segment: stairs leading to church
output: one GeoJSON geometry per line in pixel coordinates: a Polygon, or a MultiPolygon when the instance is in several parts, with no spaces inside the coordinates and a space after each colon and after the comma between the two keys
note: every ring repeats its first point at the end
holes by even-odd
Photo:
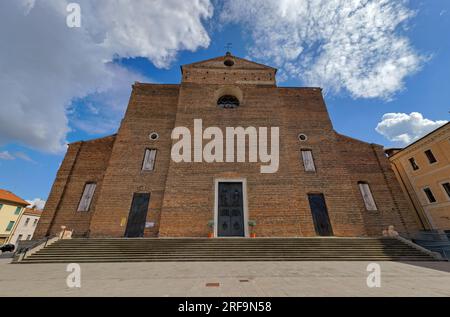
{"type": "Polygon", "coordinates": [[[242,238],[220,239],[196,239],[180,238],[178,239],[82,239],[60,240],[17,263],[86,263],[109,262],[150,262],[201,261],[436,261],[432,256],[396,239],[386,238],[268,238],[246,239],[242,238]]]}

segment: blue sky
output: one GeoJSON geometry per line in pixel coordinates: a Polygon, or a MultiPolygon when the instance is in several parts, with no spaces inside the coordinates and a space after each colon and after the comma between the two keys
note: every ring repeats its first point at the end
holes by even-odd
{"type": "MultiPolygon", "coordinates": [[[[365,141],[390,146],[403,146],[449,120],[450,102],[450,2],[446,0],[416,1],[385,1],[385,6],[371,6],[374,1],[361,1],[362,5],[350,9],[352,18],[324,20],[323,10],[312,6],[308,0],[265,1],[260,7],[253,1],[230,0],[225,2],[201,0],[194,6],[178,0],[162,1],[153,10],[142,0],[131,2],[137,9],[124,16],[119,7],[128,1],[115,3],[116,12],[87,0],[79,1],[82,11],[82,27],[76,30],[61,26],[66,16],[64,1],[8,1],[0,3],[0,29],[8,28],[13,34],[0,31],[1,47],[10,47],[9,55],[0,55],[0,69],[6,69],[0,77],[0,83],[7,87],[0,100],[2,114],[0,122],[0,187],[12,191],[25,199],[46,199],[64,154],[63,143],[90,139],[114,133],[125,110],[131,84],[136,80],[163,83],[178,83],[180,79],[180,65],[224,55],[226,43],[232,42],[232,54],[280,68],[279,86],[306,86],[317,83],[326,89],[325,100],[335,128],[339,132],[365,141]],[[125,36],[117,29],[112,30],[112,20],[116,28],[132,25],[143,32],[138,36],[125,36]],[[377,27],[369,25],[378,18],[382,23],[377,27]],[[170,10],[162,10],[167,2],[170,10]],[[310,5],[306,11],[302,6],[306,3],[310,5]]],[[[344,10],[341,0],[328,0],[330,10],[344,10]]]]}

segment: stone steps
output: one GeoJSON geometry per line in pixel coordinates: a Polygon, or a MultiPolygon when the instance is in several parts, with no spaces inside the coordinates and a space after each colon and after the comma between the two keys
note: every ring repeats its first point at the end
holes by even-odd
{"type": "Polygon", "coordinates": [[[199,261],[205,262],[216,261],[357,261],[435,261],[433,257],[398,240],[386,238],[265,238],[247,239],[243,238],[215,239],[173,238],[175,239],[83,239],[61,240],[37,252],[18,263],[88,263],[111,262],[171,262],[184,261],[188,262],[199,261]]]}

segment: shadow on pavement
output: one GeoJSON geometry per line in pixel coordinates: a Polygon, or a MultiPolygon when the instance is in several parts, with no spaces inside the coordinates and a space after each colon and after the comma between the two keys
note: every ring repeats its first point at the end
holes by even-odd
{"type": "Polygon", "coordinates": [[[427,262],[415,261],[410,261],[406,262],[399,262],[401,263],[414,266],[431,269],[443,272],[447,272],[450,273],[450,262],[446,261],[427,262]]]}

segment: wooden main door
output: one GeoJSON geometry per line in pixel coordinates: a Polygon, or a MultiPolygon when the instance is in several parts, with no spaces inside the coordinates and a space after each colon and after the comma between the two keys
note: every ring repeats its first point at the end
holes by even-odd
{"type": "Polygon", "coordinates": [[[144,233],[150,198],[150,193],[135,193],[133,197],[132,205],[130,210],[125,233],[125,237],[132,238],[143,237],[144,233]]]}
{"type": "Polygon", "coordinates": [[[232,183],[225,182],[219,183],[218,190],[218,226],[217,231],[219,237],[245,237],[244,222],[243,195],[243,188],[242,183],[232,183]]]}
{"type": "Polygon", "coordinates": [[[333,236],[333,232],[329,217],[324,195],[322,194],[308,194],[308,197],[313,219],[314,224],[316,233],[321,236],[333,236]]]}

